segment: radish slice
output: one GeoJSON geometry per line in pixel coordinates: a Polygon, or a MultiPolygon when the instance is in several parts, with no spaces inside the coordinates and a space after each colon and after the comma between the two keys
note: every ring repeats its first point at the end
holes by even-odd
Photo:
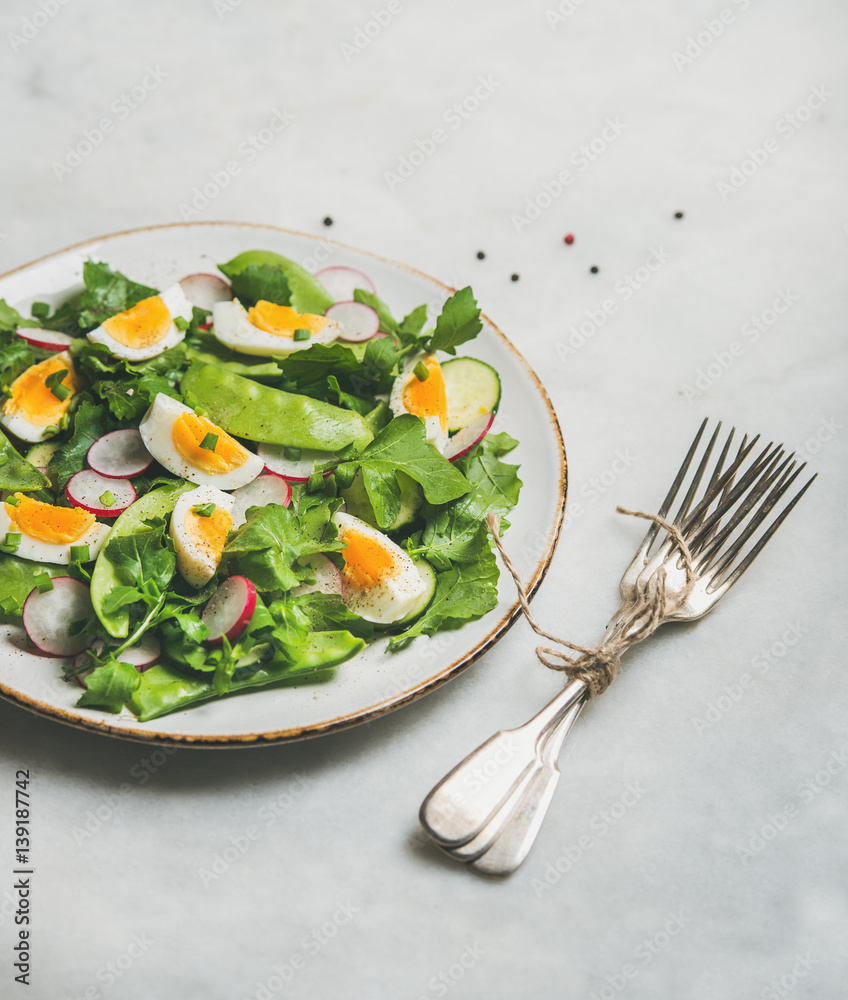
{"type": "Polygon", "coordinates": [[[351,342],[361,342],[372,338],[379,332],[380,320],[376,311],[368,305],[354,301],[343,301],[337,303],[326,310],[325,314],[327,318],[340,324],[342,328],[339,339],[351,342]]]}
{"type": "Polygon", "coordinates": [[[302,584],[290,591],[294,597],[314,592],[319,592],[327,594],[342,594],[343,587],[341,573],[332,561],[321,553],[310,557],[304,561],[313,569],[316,580],[314,584],[302,584]]]}
{"type": "Polygon", "coordinates": [[[37,587],[30,592],[24,604],[22,614],[24,628],[29,638],[41,653],[56,656],[74,656],[90,645],[94,637],[83,634],[70,636],[68,627],[73,623],[86,620],[94,614],[88,586],[71,577],[53,577],[53,590],[40,593],[37,587]]]}
{"type": "Polygon", "coordinates": [[[64,333],[35,328],[20,327],[16,329],[17,336],[24,340],[32,346],[37,348],[59,352],[67,349],[69,345],[73,342],[74,338],[64,333]]]}
{"type": "Polygon", "coordinates": [[[107,478],[91,470],[84,470],[71,477],[65,488],[65,494],[70,503],[100,517],[115,518],[131,505],[138,497],[130,480],[107,478]],[[112,502],[108,503],[110,495],[112,502]]]}
{"type": "Polygon", "coordinates": [[[445,446],[443,454],[450,461],[454,461],[464,456],[477,444],[484,438],[489,431],[494,421],[494,414],[490,413],[480,416],[450,438],[445,446]]]}
{"type": "Polygon", "coordinates": [[[222,301],[229,301],[233,299],[232,289],[228,282],[214,274],[206,273],[196,273],[187,276],[180,280],[179,284],[191,304],[204,310],[211,311],[215,303],[222,301]]]}
{"type": "MultiPolygon", "coordinates": [[[[289,481],[302,483],[307,482],[310,476],[315,470],[316,465],[329,461],[332,457],[330,452],[302,449],[300,459],[294,460],[286,458],[284,447],[260,443],[257,448],[257,453],[264,463],[266,471],[289,481]]],[[[333,473],[326,472],[324,478],[333,473]]]]}
{"type": "Polygon", "coordinates": [[[137,429],[130,428],[107,433],[98,439],[88,450],[87,461],[92,470],[102,476],[114,479],[134,478],[147,470],[153,462],[153,458],[145,447],[140,433],[137,429]]]}
{"type": "Polygon", "coordinates": [[[220,645],[224,636],[232,642],[240,635],[251,621],[256,605],[257,596],[254,584],[248,579],[242,576],[232,576],[222,583],[206,604],[201,615],[201,620],[209,630],[208,642],[215,645],[220,645]]]}
{"type": "MultiPolygon", "coordinates": [[[[119,661],[135,666],[140,673],[145,671],[155,664],[161,656],[161,646],[159,641],[155,636],[148,634],[143,637],[140,642],[126,650],[118,656],[119,661]]],[[[77,655],[72,662],[73,668],[80,668],[90,662],[90,652],[100,656],[104,648],[103,640],[97,639],[88,650],[85,650],[77,655]]],[[[93,671],[93,667],[84,673],[74,675],[74,679],[81,687],[86,688],[85,678],[93,671]]],[[[110,644],[116,648],[119,644],[117,640],[110,644]]]]}
{"type": "Polygon", "coordinates": [[[337,302],[354,300],[354,289],[360,288],[376,294],[376,289],[372,281],[362,272],[346,266],[335,266],[318,271],[314,276],[337,302]]]}
{"type": "Polygon", "coordinates": [[[292,489],[290,483],[280,476],[273,474],[262,474],[250,483],[233,491],[232,496],[234,501],[231,513],[234,529],[245,523],[247,510],[252,507],[261,507],[272,503],[288,507],[292,497],[292,489]]]}

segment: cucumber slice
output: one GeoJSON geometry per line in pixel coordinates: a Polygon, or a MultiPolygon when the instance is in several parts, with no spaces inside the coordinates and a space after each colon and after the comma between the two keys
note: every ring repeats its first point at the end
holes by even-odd
{"type": "Polygon", "coordinates": [[[387,625],[374,624],[375,630],[379,631],[389,629],[393,630],[408,626],[424,612],[432,601],[436,591],[437,579],[436,573],[430,563],[422,559],[416,559],[414,564],[426,585],[426,589],[416,606],[405,617],[387,625]]]}
{"type": "Polygon", "coordinates": [[[423,493],[420,485],[400,470],[396,473],[401,492],[401,508],[394,522],[387,528],[380,528],[365,488],[361,470],[359,470],[349,488],[340,492],[345,502],[347,512],[379,530],[390,532],[410,524],[415,518],[423,502],[423,493]]]}
{"type": "Polygon", "coordinates": [[[26,460],[32,465],[39,467],[47,467],[50,461],[58,447],[58,444],[51,442],[42,442],[34,445],[26,454],[26,460]]]}
{"type": "Polygon", "coordinates": [[[448,407],[448,428],[451,433],[460,430],[485,413],[496,412],[501,396],[501,385],[498,373],[489,365],[471,357],[462,357],[443,363],[441,367],[445,383],[448,407]]]}

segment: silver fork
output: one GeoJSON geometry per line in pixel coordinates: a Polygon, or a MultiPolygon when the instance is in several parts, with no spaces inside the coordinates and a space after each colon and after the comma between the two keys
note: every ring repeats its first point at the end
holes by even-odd
{"type": "MultiPolygon", "coordinates": [[[[673,520],[692,556],[694,573],[691,583],[676,540],[657,523],[653,522],[620,582],[622,604],[608,625],[601,645],[625,636],[634,637],[645,624],[638,609],[646,593],[663,576],[666,620],[693,621],[708,613],[739,579],[813,481],[812,476],[796,494],[780,505],[805,466],[773,442],[755,453],[759,437],[744,437],[728,466],[734,430],[729,433],[705,481],[721,428],[720,421],[706,445],[673,520]]],[[[442,779],[425,798],[420,811],[421,825],[445,851],[484,875],[503,876],[517,869],[531,848],[559,780],[557,757],[565,738],[588,700],[588,687],[582,680],[573,680],[525,726],[496,733],[442,779]]],[[[701,444],[708,421],[704,420],[657,515],[666,519],[684,483],[701,444]]]]}

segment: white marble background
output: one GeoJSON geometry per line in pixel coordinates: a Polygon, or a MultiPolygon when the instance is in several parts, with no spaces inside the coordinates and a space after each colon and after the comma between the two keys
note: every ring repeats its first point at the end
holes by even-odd
{"type": "Polygon", "coordinates": [[[262,221],[333,237],[417,267],[453,284],[471,281],[483,306],[544,378],[564,428],[571,470],[567,528],[534,608],[541,621],[591,643],[615,605],[616,582],[641,533],[613,508],[655,504],[700,419],[707,413],[804,449],[821,479],[731,597],[706,621],[666,633],[630,655],[627,672],[585,716],[563,759],[563,780],[534,852],[507,883],[485,882],[439,856],[416,836],[416,810],[429,786],[494,729],[521,723],[555,691],[559,681],[533,661],[529,629],[520,624],[477,666],[437,693],[371,725],[305,744],[240,751],[163,753],[69,729],[1,703],[0,995],[17,996],[11,964],[11,777],[21,765],[34,771],[36,880],[32,998],[435,998],[703,998],[843,998],[848,961],[846,839],[848,770],[844,668],[846,381],[844,274],[848,253],[845,43],[848,11],[841,0],[629,0],[488,0],[484,2],[197,0],[6,0],[0,13],[2,56],[0,269],[107,231],[189,218],[262,221]],[[389,175],[440,127],[445,140],[400,184],[389,175]],[[573,179],[528,226],[518,216],[565,169],[573,179]],[[240,169],[205,207],[191,197],[232,160],[240,169]],[[277,110],[293,120],[259,152],[249,145],[277,110]],[[240,857],[212,881],[202,874],[235,843],[240,857]],[[639,269],[653,252],[665,260],[647,282],[639,269]],[[91,149],[83,143],[106,117],[112,129],[91,149]],[[780,316],[768,311],[781,295],[792,303],[780,316]]]}

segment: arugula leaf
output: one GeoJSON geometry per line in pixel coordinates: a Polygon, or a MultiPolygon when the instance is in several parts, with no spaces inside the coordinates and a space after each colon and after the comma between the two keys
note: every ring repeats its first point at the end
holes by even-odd
{"type": "Polygon", "coordinates": [[[458,291],[445,302],[437,321],[435,330],[429,342],[429,350],[434,351],[441,350],[454,355],[456,346],[475,338],[482,328],[479,306],[474,298],[470,285],[458,291]]]}
{"type": "Polygon", "coordinates": [[[85,467],[85,459],[89,448],[96,440],[108,431],[115,429],[115,424],[105,409],[95,403],[89,398],[83,398],[74,415],[73,433],[70,439],[59,445],[48,465],[48,471],[56,483],[58,491],[62,491],[70,478],[85,467]]]}
{"type": "Polygon", "coordinates": [[[261,381],[278,379],[280,375],[280,368],[274,359],[256,359],[256,364],[249,361],[250,356],[241,354],[226,347],[211,333],[203,331],[192,334],[183,341],[188,359],[216,365],[230,371],[261,381]]]}
{"type": "Polygon", "coordinates": [[[106,549],[108,557],[116,568],[118,578],[124,586],[113,589],[104,601],[104,610],[111,612],[128,604],[129,591],[135,591],[135,600],[149,604],[159,598],[167,589],[175,573],[176,561],[172,546],[166,538],[164,520],[156,519],[161,522],[146,530],[117,536],[109,541],[106,549]]]}
{"type": "Polygon", "coordinates": [[[134,282],[121,273],[113,270],[106,264],[87,260],[83,266],[83,278],[86,288],[79,298],[80,313],[78,319],[78,326],[83,329],[91,329],[99,325],[111,316],[128,309],[140,301],[158,294],[156,289],[134,282]]]}
{"type": "Polygon", "coordinates": [[[420,335],[425,323],[426,323],[428,310],[426,305],[420,305],[404,318],[400,324],[398,330],[398,334],[402,339],[413,338],[417,339],[420,335]]]}
{"type": "Polygon", "coordinates": [[[0,299],[0,331],[5,331],[12,332],[18,327],[35,327],[39,326],[39,321],[25,318],[16,310],[7,303],[4,299],[0,299]]]}
{"type": "Polygon", "coordinates": [[[0,385],[8,386],[27,368],[36,362],[39,358],[48,356],[45,352],[37,352],[23,339],[10,332],[0,332],[0,376],[0,385]]]}
{"type": "Polygon", "coordinates": [[[268,301],[281,306],[288,306],[291,301],[291,289],[285,276],[280,269],[266,264],[258,264],[254,263],[234,272],[227,269],[227,264],[219,265],[219,269],[230,279],[234,296],[247,308],[261,300],[268,301]]]}
{"type": "Polygon", "coordinates": [[[497,591],[498,569],[491,547],[487,543],[476,562],[458,565],[438,574],[436,590],[432,603],[421,617],[415,621],[411,627],[391,640],[388,648],[393,651],[405,646],[409,640],[420,635],[431,635],[437,631],[460,627],[468,620],[478,618],[492,610],[497,604],[497,591]]]}
{"type": "Polygon", "coordinates": [[[398,324],[386,303],[375,294],[361,288],[354,289],[354,300],[367,305],[374,309],[378,316],[380,321],[380,330],[385,333],[392,335],[398,333],[398,324]]]}
{"type": "Polygon", "coordinates": [[[14,447],[6,436],[0,430],[0,490],[15,491],[32,491],[50,487],[50,480],[24,458],[14,447]]]}
{"type": "Polygon", "coordinates": [[[343,543],[338,540],[331,518],[341,501],[325,501],[305,509],[302,513],[273,504],[248,510],[246,523],[240,527],[225,547],[222,561],[228,574],[238,573],[250,579],[260,591],[290,590],[308,575],[308,568],[294,564],[299,557],[343,548],[343,543]]]}
{"type": "Polygon", "coordinates": [[[82,707],[96,708],[115,714],[119,713],[140,683],[141,676],[134,666],[116,659],[112,655],[93,670],[85,679],[86,690],[76,704],[82,707]]]}

